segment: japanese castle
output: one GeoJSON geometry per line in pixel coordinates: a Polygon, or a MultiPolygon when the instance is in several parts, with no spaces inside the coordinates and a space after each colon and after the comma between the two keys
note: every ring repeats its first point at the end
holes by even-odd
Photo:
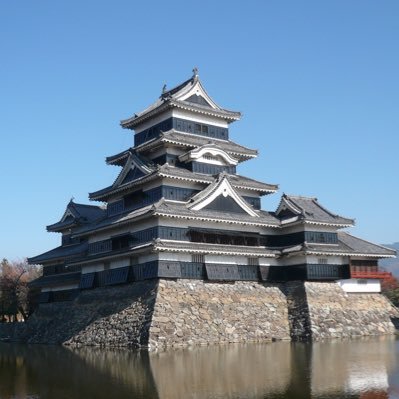
{"type": "Polygon", "coordinates": [[[194,68],[192,77],[171,90],[164,88],[160,97],[146,109],[121,122],[122,128],[134,131],[134,146],[106,159],[107,164],[121,168],[114,183],[88,195],[97,205],[78,204],[71,200],[59,221],[46,227],[48,231],[61,233],[61,246],[29,259],[29,263],[43,265],[43,276],[31,283],[40,291],[40,303],[73,300],[80,291],[150,279],[197,279],[221,282],[232,282],[240,280],[264,282],[283,282],[292,280],[337,282],[346,292],[379,292],[383,272],[378,271],[378,258],[394,257],[394,251],[358,238],[342,230],[354,225],[354,220],[340,216],[326,209],[314,198],[283,194],[276,211],[261,210],[261,197],[276,193],[278,185],[258,181],[237,173],[238,164],[256,157],[259,152],[229,140],[229,125],[240,119],[241,113],[222,108],[209,96],[198,76],[198,71],[194,68]]]}

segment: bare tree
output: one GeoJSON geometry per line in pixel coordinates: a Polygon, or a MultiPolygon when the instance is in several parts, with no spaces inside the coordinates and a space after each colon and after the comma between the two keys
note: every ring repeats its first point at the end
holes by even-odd
{"type": "Polygon", "coordinates": [[[39,267],[28,264],[26,260],[18,261],[8,261],[7,259],[3,259],[0,263],[0,315],[1,321],[18,321],[19,317],[25,320],[31,312],[31,297],[28,283],[41,275],[41,271],[39,267]]]}

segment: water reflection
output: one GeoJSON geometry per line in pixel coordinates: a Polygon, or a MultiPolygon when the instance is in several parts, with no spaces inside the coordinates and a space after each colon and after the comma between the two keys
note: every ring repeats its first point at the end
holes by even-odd
{"type": "Polygon", "coordinates": [[[338,392],[354,393],[361,392],[363,395],[368,394],[373,394],[375,398],[388,398],[387,392],[389,387],[388,378],[389,373],[396,367],[395,341],[390,337],[377,341],[373,340],[363,341],[356,341],[317,343],[312,346],[311,377],[311,388],[316,397],[322,394],[338,392]]]}
{"type": "Polygon", "coordinates": [[[357,398],[366,399],[399,398],[399,341],[389,338],[306,344],[279,343],[218,346],[157,352],[118,350],[106,350],[93,348],[73,349],[45,346],[0,345],[0,399],[35,398],[39,399],[102,398],[166,399],[193,398],[197,399],[258,398],[284,399],[295,398],[357,398]]]}

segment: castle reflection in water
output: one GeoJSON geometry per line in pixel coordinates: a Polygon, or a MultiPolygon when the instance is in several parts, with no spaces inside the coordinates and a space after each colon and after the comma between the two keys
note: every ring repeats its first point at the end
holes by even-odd
{"type": "Polygon", "coordinates": [[[60,347],[36,346],[0,345],[0,395],[2,399],[21,398],[115,398],[203,399],[246,398],[285,398],[359,398],[366,399],[399,398],[399,342],[392,337],[308,344],[302,343],[286,343],[234,345],[172,350],[160,352],[117,350],[105,350],[97,348],[69,349],[60,347]]]}

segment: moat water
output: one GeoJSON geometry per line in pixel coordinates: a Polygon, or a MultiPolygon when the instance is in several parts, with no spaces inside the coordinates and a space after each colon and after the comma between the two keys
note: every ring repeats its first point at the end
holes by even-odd
{"type": "Polygon", "coordinates": [[[346,341],[332,341],[312,344],[279,342],[267,344],[232,345],[179,349],[157,352],[126,350],[108,350],[92,348],[72,349],[55,346],[0,344],[0,399],[7,399],[117,399],[121,398],[138,399],[181,399],[231,399],[251,399],[266,398],[279,399],[324,398],[359,398],[366,399],[399,398],[399,340],[394,337],[346,341]]]}

